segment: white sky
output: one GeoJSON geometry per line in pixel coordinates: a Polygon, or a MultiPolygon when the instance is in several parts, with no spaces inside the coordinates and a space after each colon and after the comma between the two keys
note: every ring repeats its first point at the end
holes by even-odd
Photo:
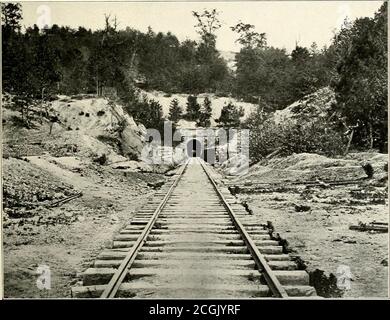
{"type": "Polygon", "coordinates": [[[23,25],[27,27],[35,23],[39,25],[43,21],[74,27],[82,26],[93,30],[103,28],[104,24],[104,13],[110,13],[116,15],[119,22],[119,28],[123,29],[128,26],[145,32],[148,26],[152,27],[155,32],[165,32],[170,31],[182,41],[187,38],[197,40],[198,37],[194,29],[195,21],[190,12],[215,8],[220,12],[221,28],[217,34],[217,48],[226,51],[239,51],[239,46],[234,42],[237,38],[235,33],[228,28],[240,20],[255,25],[257,32],[266,32],[269,45],[281,48],[286,48],[289,52],[294,48],[296,40],[301,46],[309,46],[314,41],[321,47],[330,43],[334,30],[338,29],[346,16],[351,20],[366,16],[372,17],[383,1],[246,1],[225,1],[213,2],[209,1],[187,2],[154,2],[150,1],[138,2],[116,2],[112,1],[102,2],[64,2],[49,1],[45,2],[23,2],[23,25]]]}

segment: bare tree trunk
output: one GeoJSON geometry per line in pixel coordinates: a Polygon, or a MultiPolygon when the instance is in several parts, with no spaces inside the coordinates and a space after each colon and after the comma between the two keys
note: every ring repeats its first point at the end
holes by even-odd
{"type": "Polygon", "coordinates": [[[117,16],[115,15],[114,19],[113,26],[114,31],[116,31],[119,24],[117,20],[117,16]]]}
{"type": "Polygon", "coordinates": [[[373,129],[372,124],[370,121],[368,124],[369,133],[370,149],[372,149],[374,144],[373,133],[373,129]]]}
{"type": "MultiPolygon", "coordinates": [[[[43,86],[41,93],[41,110],[44,110],[45,109],[46,116],[48,117],[48,112],[46,107],[44,107],[44,92],[45,88],[43,86]]],[[[41,112],[40,117],[40,124],[42,124],[42,118],[43,114],[41,112]]]]}
{"type": "Polygon", "coordinates": [[[29,112],[28,107],[26,107],[25,112],[26,113],[25,116],[25,120],[27,127],[30,127],[30,120],[28,114],[28,110],[29,112]]]}
{"type": "Polygon", "coordinates": [[[132,72],[133,68],[134,62],[136,55],[137,50],[135,49],[133,53],[132,54],[130,62],[130,69],[132,72]]]}
{"type": "Polygon", "coordinates": [[[105,31],[108,32],[110,28],[110,20],[111,14],[104,14],[105,20],[105,31]]]}
{"type": "Polygon", "coordinates": [[[227,159],[225,160],[229,160],[229,154],[230,140],[229,141],[230,136],[229,132],[229,128],[228,127],[227,134],[227,159]]]}
{"type": "Polygon", "coordinates": [[[354,134],[354,130],[352,128],[351,132],[348,142],[345,152],[345,155],[348,154],[349,150],[352,140],[354,134]]]}

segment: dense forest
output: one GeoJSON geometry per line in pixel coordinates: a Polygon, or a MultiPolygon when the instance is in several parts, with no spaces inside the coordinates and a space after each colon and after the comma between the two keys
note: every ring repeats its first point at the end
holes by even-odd
{"type": "MultiPolygon", "coordinates": [[[[116,18],[109,15],[105,16],[105,29],[94,31],[81,27],[77,29],[55,25],[42,29],[35,25],[25,30],[21,28],[22,10],[18,3],[2,3],[3,92],[15,94],[21,106],[31,103],[34,98],[47,98],[54,94],[67,94],[92,93],[100,95],[108,88],[114,88],[122,102],[137,119],[149,122],[152,114],[157,127],[161,125],[161,107],[136,100],[134,88],[141,87],[146,90],[157,89],[168,93],[183,93],[194,94],[205,92],[234,97],[257,104],[262,111],[270,112],[282,108],[323,87],[329,86],[335,91],[337,103],[335,107],[344,118],[347,125],[355,128],[354,144],[358,146],[383,148],[387,139],[387,3],[385,1],[373,18],[360,18],[352,22],[346,21],[340,31],[335,34],[329,47],[320,48],[314,43],[308,48],[297,45],[291,53],[267,45],[267,34],[257,32],[254,25],[239,22],[230,29],[237,33],[237,41],[242,47],[236,55],[236,69],[231,70],[216,48],[216,32],[221,26],[219,13],[215,10],[192,13],[200,41],[187,40],[180,42],[174,34],[157,32],[150,28],[146,33],[128,27],[123,30],[118,30],[116,18]]],[[[208,123],[208,119],[199,118],[199,124],[208,123]]],[[[210,106],[206,100],[207,113],[210,106]]]]}

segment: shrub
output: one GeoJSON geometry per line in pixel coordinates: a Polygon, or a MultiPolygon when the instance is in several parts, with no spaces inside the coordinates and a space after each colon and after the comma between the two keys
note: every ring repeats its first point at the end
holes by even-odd
{"type": "Polygon", "coordinates": [[[253,160],[259,160],[276,150],[280,149],[279,155],[286,156],[296,153],[316,153],[332,157],[343,153],[346,145],[345,137],[333,128],[327,122],[322,119],[315,120],[304,125],[293,121],[287,121],[280,124],[276,124],[270,119],[258,125],[250,127],[250,155],[253,160]]]}
{"type": "Polygon", "coordinates": [[[244,115],[244,111],[242,107],[238,107],[233,104],[233,103],[230,102],[222,108],[220,117],[215,121],[221,126],[226,127],[239,127],[240,125],[240,118],[244,115]]]}
{"type": "Polygon", "coordinates": [[[195,121],[199,120],[201,113],[201,107],[197,101],[197,96],[191,95],[187,97],[186,110],[185,119],[187,119],[189,121],[195,121]]]}
{"type": "Polygon", "coordinates": [[[366,174],[368,178],[372,178],[374,174],[374,170],[371,164],[369,163],[364,163],[362,166],[362,167],[366,174]]]}
{"type": "Polygon", "coordinates": [[[97,138],[100,141],[104,143],[109,145],[114,148],[115,152],[119,153],[119,154],[123,155],[123,152],[121,146],[121,141],[117,137],[106,135],[98,135],[97,138]]]}
{"type": "Polygon", "coordinates": [[[102,154],[101,156],[96,157],[93,161],[101,165],[105,165],[106,164],[108,159],[107,158],[106,154],[102,154]]]}
{"type": "Polygon", "coordinates": [[[10,119],[14,126],[23,128],[28,128],[30,127],[28,122],[20,117],[15,115],[12,115],[10,119]]]}
{"type": "Polygon", "coordinates": [[[97,116],[99,116],[99,117],[104,115],[105,113],[105,111],[104,110],[100,110],[97,112],[97,116]]]}
{"type": "Polygon", "coordinates": [[[128,155],[129,160],[138,161],[139,161],[139,158],[137,154],[133,153],[129,154],[128,155]]]}

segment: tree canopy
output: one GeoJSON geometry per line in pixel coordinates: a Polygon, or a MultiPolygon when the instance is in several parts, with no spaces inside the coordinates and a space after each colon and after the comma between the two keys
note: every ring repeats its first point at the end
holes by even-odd
{"type": "Polygon", "coordinates": [[[340,33],[335,36],[333,49],[337,59],[337,75],[333,81],[338,107],[350,126],[357,126],[355,140],[356,144],[363,146],[384,148],[384,143],[387,139],[387,41],[387,2],[385,2],[373,18],[361,18],[350,24],[346,23],[340,33]]]}
{"type": "MultiPolygon", "coordinates": [[[[51,94],[66,94],[93,93],[99,95],[114,91],[121,102],[135,118],[148,123],[150,114],[162,116],[156,103],[142,99],[136,92],[137,86],[147,90],[160,90],[169,93],[186,93],[190,95],[187,105],[187,117],[203,126],[208,126],[211,114],[209,101],[201,107],[196,100],[196,95],[205,92],[228,96],[256,104],[261,110],[269,112],[282,108],[325,86],[331,86],[336,94],[335,110],[344,117],[346,126],[354,127],[354,143],[359,146],[384,148],[387,140],[387,3],[385,1],[373,18],[360,18],[352,22],[346,22],[340,31],[336,33],[329,47],[318,48],[315,42],[308,48],[297,44],[291,54],[282,48],[275,48],[267,44],[267,34],[256,30],[256,26],[240,21],[229,28],[236,33],[241,49],[235,56],[235,69],[228,69],[227,64],[216,47],[217,31],[223,26],[217,9],[191,12],[196,21],[195,28],[201,39],[180,41],[172,32],[156,32],[149,27],[148,32],[141,32],[130,27],[119,30],[120,22],[114,17],[107,14],[104,18],[105,25],[103,29],[92,31],[81,26],[76,29],[55,24],[41,29],[36,25],[21,30],[22,8],[19,3],[2,3],[2,50],[3,90],[17,96],[18,106],[23,114],[33,99],[49,99],[51,94]]],[[[230,114],[238,114],[231,105],[225,107],[219,124],[231,125],[230,114]]],[[[179,109],[174,104],[171,116],[176,120],[179,109]]]]}

